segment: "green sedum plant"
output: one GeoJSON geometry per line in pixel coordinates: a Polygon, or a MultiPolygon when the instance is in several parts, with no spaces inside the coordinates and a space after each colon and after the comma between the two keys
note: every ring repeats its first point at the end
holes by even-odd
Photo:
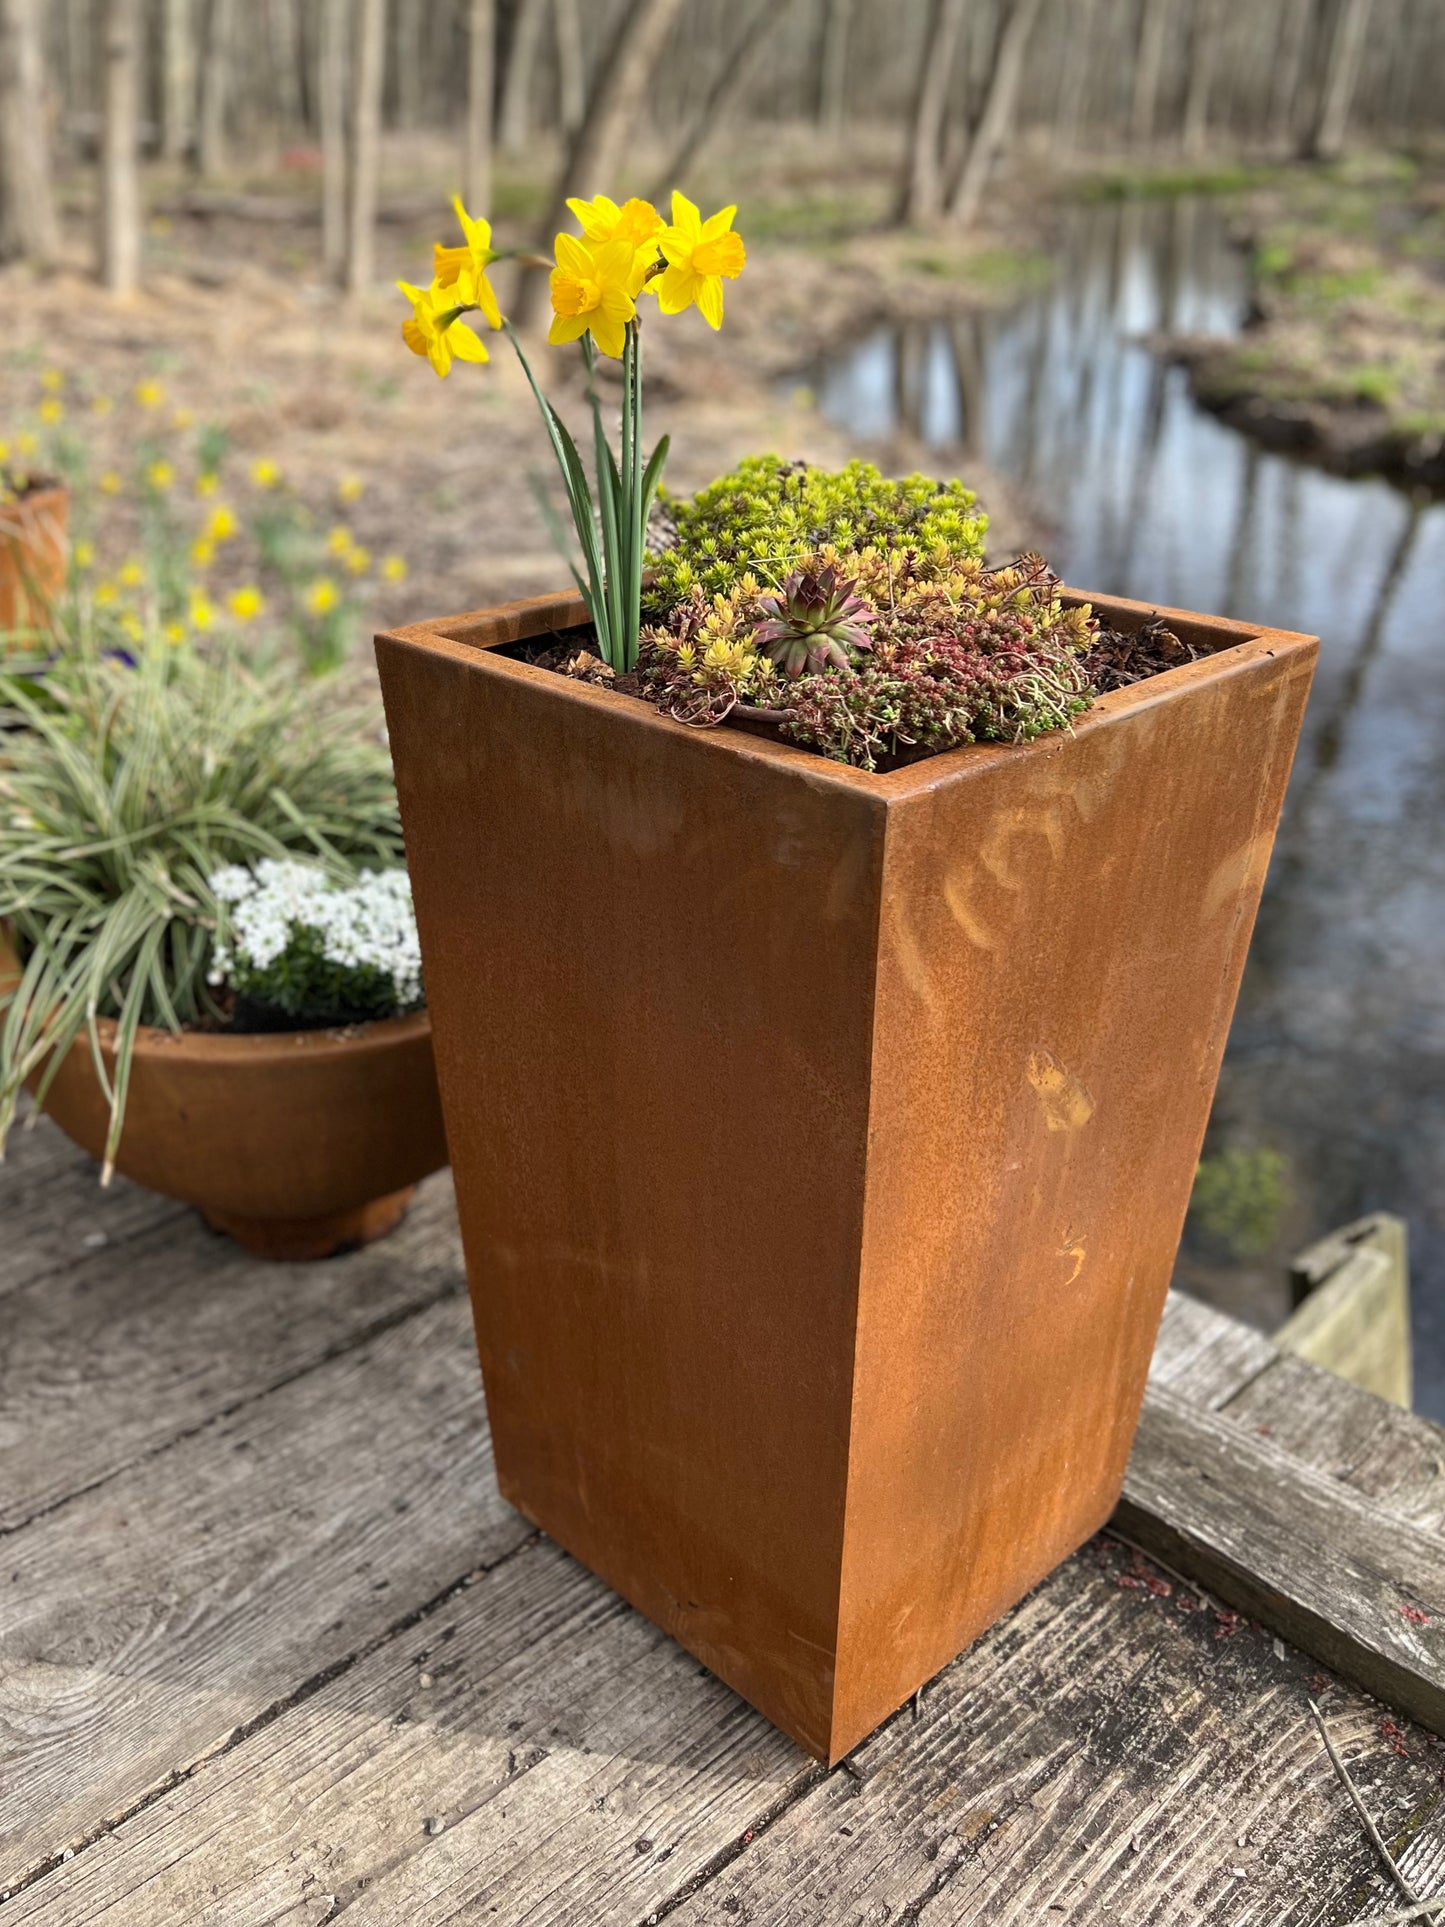
{"type": "Polygon", "coordinates": [[[676,530],[676,544],[653,557],[654,583],[647,599],[649,612],[659,621],[697,588],[707,597],[729,594],[747,574],[776,587],[811,553],[829,547],[845,555],[872,548],[885,555],[944,550],[956,561],[981,558],[988,518],[975,508],[976,495],[959,481],[939,482],[917,474],[898,480],[884,478],[874,465],[856,459],[836,472],[766,454],[748,458],[689,500],[668,499],[667,506],[676,530]]]}
{"type": "Polygon", "coordinates": [[[400,828],[387,750],[358,720],[333,711],[324,718],[294,688],[261,683],[230,651],[208,658],[153,637],[126,658],[78,642],[50,664],[0,668],[0,712],[10,725],[0,737],[0,913],[23,960],[19,981],[0,993],[0,1149],[26,1079],[38,1072],[40,1097],[65,1051],[84,1032],[110,1106],[106,1177],[122,1130],[134,1039],[141,1024],[179,1028],[220,1021],[226,1012],[208,980],[220,907],[212,879],[227,866],[304,853],[346,878],[361,863],[387,868],[403,861],[400,828]],[[114,1078],[107,1075],[96,1026],[102,1016],[116,1020],[114,1078]]]}

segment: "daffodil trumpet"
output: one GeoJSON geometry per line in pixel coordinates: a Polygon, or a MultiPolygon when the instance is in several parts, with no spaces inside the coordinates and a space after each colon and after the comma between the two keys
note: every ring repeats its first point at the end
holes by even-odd
{"type": "Polygon", "coordinates": [[[596,630],[598,653],[618,673],[635,668],[639,646],[642,580],[650,512],[669,445],[664,435],[648,458],[643,453],[640,300],[653,295],[662,314],[672,315],[694,305],[715,330],[723,319],[722,281],[740,273],[746,259],[742,240],[732,231],[733,207],[704,220],[692,202],[674,193],[670,226],[650,203],[635,198],[620,205],[605,196],[567,202],[583,233],[557,235],[549,279],[553,317],[547,338],[552,345],[580,343],[586,368],[593,430],[595,494],[573,436],[535,378],[514,328],[501,314],[486,272],[499,259],[537,260],[526,250],[493,250],[490,226],[454,202],[464,238],[461,246],[436,245],[433,283],[425,289],[398,282],[414,311],[401,330],[408,346],[445,378],[456,358],[479,363],[490,359],[483,341],[461,318],[474,310],[508,336],[539,407],[564,486],[583,566],[578,567],[565,529],[541,483],[534,481],[541,510],[567,562],[596,630]],[[614,452],[606,430],[596,378],[598,354],[620,361],[623,393],[618,450],[614,452]]]}

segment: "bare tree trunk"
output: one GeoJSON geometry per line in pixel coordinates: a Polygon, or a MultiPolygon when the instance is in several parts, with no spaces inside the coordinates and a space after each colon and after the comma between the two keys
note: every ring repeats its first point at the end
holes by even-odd
{"type": "Polygon", "coordinates": [[[344,278],[347,244],[347,207],[348,201],[346,119],[347,52],[352,22],[351,0],[322,0],[318,68],[318,91],[323,168],[322,173],[323,263],[327,278],[338,285],[344,278]]]}
{"type": "Polygon", "coordinates": [[[578,0],[554,0],[553,12],[558,69],[561,123],[565,135],[570,141],[583,123],[586,111],[586,67],[578,0]]]}
{"type": "Polygon", "coordinates": [[[192,0],[163,0],[162,24],[162,153],[168,160],[179,160],[185,156],[192,140],[195,96],[195,56],[192,10],[192,0]]]}
{"type": "Polygon", "coordinates": [[[229,91],[232,41],[232,0],[209,0],[201,65],[199,114],[195,155],[197,168],[202,176],[211,176],[221,171],[225,165],[226,120],[229,91]]]}
{"type": "Polygon", "coordinates": [[[1196,0],[1190,56],[1190,66],[1181,133],[1182,149],[1187,156],[1197,158],[1204,150],[1207,141],[1210,99],[1218,53],[1223,7],[1222,0],[1196,0]]]}
{"type": "Polygon", "coordinates": [[[1319,108],[1307,150],[1311,158],[1324,160],[1338,158],[1344,147],[1351,104],[1360,70],[1371,0],[1343,0],[1336,17],[1319,108]]]}
{"type": "Polygon", "coordinates": [[[1313,11],[1313,0],[1284,0],[1274,57],[1268,113],[1270,130],[1287,153],[1293,151],[1298,102],[1313,11]]]}
{"type": "Polygon", "coordinates": [[[356,22],[351,124],[350,194],[345,282],[348,293],[359,294],[368,288],[373,278],[382,94],[384,78],[385,0],[358,0],[359,17],[356,22]]]}
{"type": "Polygon", "coordinates": [[[1069,33],[1061,55],[1063,63],[1062,92],[1054,123],[1051,150],[1057,155],[1070,156],[1078,150],[1080,128],[1085,123],[1085,110],[1089,102],[1098,0],[1073,0],[1069,12],[1069,33]]]}
{"type": "Polygon", "coordinates": [[[933,0],[911,116],[905,175],[899,210],[904,221],[924,222],[938,218],[943,206],[942,139],[950,79],[963,25],[966,0],[933,0]]]}
{"type": "Polygon", "coordinates": [[[394,8],[392,18],[392,58],[394,74],[396,124],[407,129],[420,125],[422,118],[422,21],[424,9],[421,0],[411,0],[411,4],[394,8]]]}
{"type": "MultiPolygon", "coordinates": [[[[547,248],[565,215],[568,194],[587,196],[617,190],[616,178],[629,140],[634,137],[648,86],[668,34],[680,10],[681,0],[631,0],[614,31],[582,121],[571,144],[539,233],[539,244],[547,248]]],[[[515,308],[519,325],[527,324],[535,308],[540,278],[534,273],[524,275],[519,283],[515,308]]]]}
{"type": "Polygon", "coordinates": [[[547,0],[518,0],[504,76],[500,117],[500,141],[507,154],[520,154],[525,148],[529,137],[535,68],[547,9],[547,0]]]}
{"type": "Polygon", "coordinates": [[[44,111],[46,85],[38,0],[0,0],[0,261],[18,254],[43,262],[53,259],[59,248],[59,234],[51,183],[50,158],[44,111]]]}
{"type": "Polygon", "coordinates": [[[846,114],[849,40],[856,0],[825,0],[824,21],[819,63],[818,124],[824,132],[835,138],[841,134],[846,114]]]}
{"type": "Polygon", "coordinates": [[[1168,24],[1175,0],[1142,0],[1142,4],[1130,115],[1130,140],[1136,146],[1147,145],[1152,139],[1155,127],[1157,102],[1168,24]]]}
{"type": "Polygon", "coordinates": [[[982,107],[950,200],[949,216],[961,225],[968,225],[975,215],[996,158],[1007,143],[1014,122],[1028,45],[1042,0],[1014,0],[1000,29],[982,107]]]}
{"type": "Polygon", "coordinates": [[[104,102],[99,215],[99,253],[102,282],[115,295],[130,296],[138,285],[141,235],[138,157],[139,68],[140,44],[139,0],[106,0],[104,102]]]}
{"type": "Polygon", "coordinates": [[[464,174],[464,200],[469,211],[482,217],[490,214],[492,191],[493,104],[495,63],[495,0],[469,0],[468,101],[464,174]]]}
{"type": "Polygon", "coordinates": [[[792,10],[797,0],[759,0],[740,28],[734,43],[725,53],[717,71],[717,79],[666,166],[653,192],[655,198],[679,183],[705,145],[750,88],[768,53],[771,35],[792,10]]]}

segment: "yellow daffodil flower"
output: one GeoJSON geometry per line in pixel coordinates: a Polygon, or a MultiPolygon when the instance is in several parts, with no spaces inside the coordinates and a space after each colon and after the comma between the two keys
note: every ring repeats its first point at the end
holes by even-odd
{"type": "Polygon", "coordinates": [[[121,619],[120,626],[123,633],[129,641],[139,643],[145,640],[145,628],[139,617],[133,613],[127,612],[121,619]]]}
{"type": "Polygon", "coordinates": [[[102,473],[98,479],[98,486],[102,493],[109,495],[117,495],[122,492],[124,485],[123,478],[118,472],[111,470],[102,473]]]}
{"type": "Polygon", "coordinates": [[[158,492],[166,492],[173,486],[175,479],[175,471],[171,464],[163,459],[157,459],[149,464],[145,472],[146,480],[150,487],[158,492]]]}
{"type": "Polygon", "coordinates": [[[92,567],[94,560],[94,547],[89,541],[79,541],[74,545],[73,554],[74,564],[77,570],[83,572],[87,571],[92,567]]]}
{"type": "Polygon", "coordinates": [[[219,478],[217,474],[211,471],[204,471],[196,477],[195,492],[198,497],[204,499],[214,495],[219,485],[219,478]]]}
{"type": "Polygon", "coordinates": [[[0,440],[0,465],[8,461],[10,454],[10,448],[7,442],[0,440]]]}
{"type": "Polygon", "coordinates": [[[661,233],[659,246],[669,266],[654,283],[662,313],[675,314],[694,304],[713,329],[720,328],[723,318],[723,279],[739,276],[746,262],[743,240],[730,229],[737,208],[729,205],[703,223],[698,208],[681,194],[675,191],[672,197],[673,223],[661,233]]]}
{"type": "Polygon", "coordinates": [[[264,598],[259,589],[251,584],[237,589],[229,597],[228,606],[232,615],[240,622],[247,623],[261,614],[264,609],[264,598]]]}
{"type": "Polygon", "coordinates": [[[158,408],[165,400],[165,392],[162,384],[154,379],[146,379],[137,384],[134,390],[134,398],[141,407],[148,410],[158,408]]]}
{"type": "Polygon", "coordinates": [[[305,604],[309,612],[315,615],[325,615],[335,607],[339,599],[339,592],[334,581],[327,577],[322,577],[314,581],[306,591],[305,604]]]}
{"type": "Polygon", "coordinates": [[[145,571],[140,561],[132,560],[124,564],[118,573],[118,580],[122,587],[133,588],[142,586],[145,580],[145,571]]]}
{"type": "Polygon", "coordinates": [[[188,620],[192,628],[203,633],[213,628],[216,620],[216,611],[214,605],[205,594],[197,592],[191,596],[188,612],[188,620]]]}
{"type": "Polygon", "coordinates": [[[337,492],[339,499],[344,503],[351,504],[357,502],[363,494],[366,486],[364,480],[358,476],[353,474],[342,477],[338,483],[337,492]]]}
{"type": "Polygon", "coordinates": [[[658,260],[657,239],[666,223],[651,202],[633,197],[620,207],[607,196],[599,195],[590,201],[574,198],[568,200],[567,206],[582,227],[585,240],[595,248],[617,240],[626,240],[634,250],[633,270],[628,291],[635,297],[642,289],[649,270],[658,260]]]}
{"type": "Polygon", "coordinates": [[[327,551],[334,556],[344,557],[353,545],[353,538],[350,530],[343,525],[335,525],[330,529],[327,539],[327,551]]]}
{"type": "Polygon", "coordinates": [[[50,393],[58,393],[64,386],[64,376],[63,371],[52,367],[43,371],[41,378],[42,389],[50,393]]]}
{"type": "Polygon", "coordinates": [[[396,286],[413,304],[413,316],[402,324],[403,339],[414,354],[427,357],[440,378],[448,376],[454,358],[478,364],[491,359],[483,341],[459,318],[470,304],[464,297],[470,292],[465,275],[449,290],[436,281],[426,291],[400,281],[396,286]]]}
{"type": "Polygon", "coordinates": [[[369,569],[371,559],[370,553],[364,546],[353,546],[346,554],[345,565],[353,575],[362,575],[369,569]]]}
{"type": "Polygon", "coordinates": [[[408,572],[408,564],[403,556],[392,554],[385,557],[381,564],[381,575],[387,582],[400,583],[406,579],[408,572]]]}
{"type": "Polygon", "coordinates": [[[109,580],[104,580],[96,586],[94,594],[95,603],[99,606],[104,607],[112,605],[118,598],[118,590],[116,584],[109,580]]]}
{"type": "Polygon", "coordinates": [[[622,355],[627,325],[636,311],[631,288],[635,250],[627,240],[615,240],[594,248],[574,237],[559,233],[556,238],[556,265],[550,275],[550,288],[554,317],[547,339],[554,346],[576,341],[589,331],[601,353],[617,359],[622,355]]]}
{"type": "Polygon", "coordinates": [[[63,404],[53,397],[47,397],[39,404],[38,413],[42,422],[49,426],[58,425],[64,418],[65,411],[63,404]]]}
{"type": "Polygon", "coordinates": [[[166,641],[173,646],[179,646],[184,643],[186,636],[185,626],[178,622],[167,623],[163,633],[166,641]]]}
{"type": "Polygon", "coordinates": [[[230,507],[224,504],[218,504],[212,511],[207,521],[205,529],[205,537],[214,543],[223,543],[236,535],[239,528],[238,519],[230,507]]]}
{"type": "Polygon", "coordinates": [[[499,255],[491,246],[491,230],[489,222],[469,216],[459,197],[454,196],[452,203],[465,237],[464,245],[451,247],[434,243],[434,285],[444,289],[460,288],[463,292],[460,306],[479,308],[492,328],[500,329],[502,318],[496,296],[485,271],[499,255]]]}
{"type": "Polygon", "coordinates": [[[282,479],[281,469],[273,459],[263,457],[258,459],[251,465],[250,474],[252,482],[257,486],[264,489],[272,489],[278,487],[282,479]]]}
{"type": "Polygon", "coordinates": [[[214,543],[205,536],[200,536],[191,544],[191,556],[193,564],[200,569],[208,568],[214,560],[214,543]]]}

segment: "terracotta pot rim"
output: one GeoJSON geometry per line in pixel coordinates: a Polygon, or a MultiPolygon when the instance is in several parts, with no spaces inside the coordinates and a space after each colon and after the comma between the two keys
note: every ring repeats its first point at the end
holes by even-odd
{"type": "MultiPolygon", "coordinates": [[[[209,1032],[190,1029],[175,1033],[164,1027],[141,1026],[136,1033],[134,1059],[183,1057],[197,1063],[236,1064],[259,1069],[280,1063],[293,1064],[300,1058],[324,1058],[346,1052],[375,1052],[391,1050],[431,1031],[429,1011],[424,1009],[399,1016],[314,1029],[264,1032],[209,1032]]],[[[19,959],[6,930],[0,926],[0,974],[19,967],[19,959]]],[[[101,1018],[96,1025],[103,1050],[112,1047],[116,1025],[113,1019],[101,1018]]]]}
{"type": "Polygon", "coordinates": [[[51,502],[59,498],[69,499],[69,485],[60,478],[46,477],[41,479],[41,486],[29,486],[24,494],[17,495],[14,501],[5,506],[14,509],[28,509],[51,502]]]}
{"type": "MultiPolygon", "coordinates": [[[[882,800],[926,792],[940,782],[964,773],[981,773],[1014,759],[1055,755],[1071,741],[1121,715],[1146,709],[1200,684],[1243,671],[1260,658],[1314,649],[1315,637],[1134,599],[1091,594],[1065,585],[1060,593],[1069,604],[1089,603],[1099,613],[1137,625],[1158,618],[1191,631],[1207,654],[1102,696],[1067,728],[1049,731],[1025,743],[974,743],[934,754],[888,772],[870,772],[837,763],[811,750],[730,727],[688,729],[686,733],[713,751],[748,760],[787,764],[813,782],[873,793],[882,800]]],[[[495,653],[518,641],[588,620],[581,596],[574,591],[522,599],[492,608],[424,621],[384,633],[386,642],[473,662],[484,658],[490,671],[532,682],[558,700],[606,706],[626,727],[672,731],[686,727],[657,713],[650,705],[495,653]]]]}

